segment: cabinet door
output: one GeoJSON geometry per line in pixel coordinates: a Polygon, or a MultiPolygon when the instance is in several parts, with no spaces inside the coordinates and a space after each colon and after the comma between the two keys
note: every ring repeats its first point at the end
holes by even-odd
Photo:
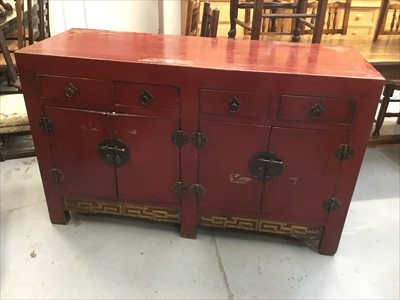
{"type": "Polygon", "coordinates": [[[171,134],[179,128],[178,119],[145,116],[114,114],[112,118],[112,126],[113,138],[120,140],[127,146],[130,152],[130,161],[124,166],[116,168],[116,172],[118,185],[118,197],[125,201],[161,203],[178,202],[179,198],[173,193],[173,184],[180,179],[180,149],[171,140],[171,134]]]}
{"type": "Polygon", "coordinates": [[[269,151],[278,155],[283,161],[283,170],[279,177],[265,183],[263,197],[262,212],[280,216],[288,216],[309,218],[326,219],[328,214],[322,205],[323,201],[335,195],[335,187],[340,170],[342,161],[335,156],[335,148],[341,144],[346,143],[347,139],[347,132],[313,130],[295,129],[273,128],[271,132],[269,151]]]}
{"type": "Polygon", "coordinates": [[[104,164],[97,154],[97,149],[100,142],[110,136],[109,121],[109,117],[105,114],[97,112],[71,109],[66,109],[50,107],[45,107],[45,115],[53,124],[54,128],[49,134],[50,141],[54,162],[54,167],[62,171],[64,178],[60,185],[61,190],[66,192],[107,198],[116,198],[115,169],[104,164]]]}
{"type": "Polygon", "coordinates": [[[207,142],[205,146],[199,150],[199,155],[198,159],[199,165],[198,182],[205,187],[206,191],[204,196],[198,202],[202,208],[211,208],[235,211],[260,212],[262,186],[263,182],[253,178],[248,170],[248,162],[252,156],[258,152],[266,150],[268,145],[268,139],[270,128],[265,126],[227,123],[223,123],[210,121],[200,121],[200,131],[207,136],[207,142]]]}

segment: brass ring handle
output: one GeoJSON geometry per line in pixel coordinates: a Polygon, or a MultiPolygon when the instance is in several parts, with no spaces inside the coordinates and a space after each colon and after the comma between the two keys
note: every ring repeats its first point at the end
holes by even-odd
{"type": "Polygon", "coordinates": [[[322,113],[326,111],[325,107],[320,103],[318,103],[311,107],[309,111],[312,117],[314,118],[318,118],[320,117],[322,113]]]}
{"type": "Polygon", "coordinates": [[[74,86],[70,81],[64,88],[65,95],[69,98],[71,98],[77,96],[79,93],[78,87],[74,86]]]}
{"type": "Polygon", "coordinates": [[[152,94],[147,90],[145,90],[140,96],[139,98],[141,103],[143,106],[147,106],[151,101],[154,98],[152,94]]]}
{"type": "Polygon", "coordinates": [[[234,97],[228,104],[229,106],[230,112],[233,113],[237,112],[241,104],[241,103],[238,98],[234,97]]]}

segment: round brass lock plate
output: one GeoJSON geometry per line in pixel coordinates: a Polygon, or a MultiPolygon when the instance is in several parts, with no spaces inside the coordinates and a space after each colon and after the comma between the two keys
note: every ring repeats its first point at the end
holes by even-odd
{"type": "Polygon", "coordinates": [[[281,158],[275,154],[270,152],[258,152],[249,159],[248,165],[248,169],[252,177],[262,181],[274,179],[280,175],[283,169],[283,162],[281,158]]]}

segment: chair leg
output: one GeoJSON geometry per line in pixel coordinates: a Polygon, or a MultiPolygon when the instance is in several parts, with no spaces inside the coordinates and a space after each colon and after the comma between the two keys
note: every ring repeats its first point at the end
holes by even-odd
{"type": "Polygon", "coordinates": [[[375,136],[379,136],[380,134],[380,130],[384,121],[387,110],[390,100],[390,99],[393,95],[394,89],[394,85],[391,84],[387,84],[384,89],[383,94],[383,99],[382,99],[377,118],[376,123],[375,129],[372,135],[375,136]]]}
{"type": "Polygon", "coordinates": [[[378,37],[382,30],[382,27],[386,26],[385,25],[385,16],[388,9],[389,4],[389,0],[382,0],[377,23],[374,34],[373,41],[377,41],[378,37]]]}
{"type": "Polygon", "coordinates": [[[263,10],[264,0],[255,0],[254,5],[253,11],[253,15],[251,28],[251,40],[259,40],[260,36],[262,17],[263,10]]]}
{"type": "Polygon", "coordinates": [[[234,39],[236,35],[236,21],[238,14],[238,0],[230,0],[230,29],[228,33],[228,38],[234,39]]]}
{"type": "Polygon", "coordinates": [[[316,19],[314,25],[312,40],[312,43],[320,43],[322,38],[322,34],[324,25],[326,12],[328,3],[328,0],[320,0],[319,2],[318,0],[317,14],[316,19]]]}
{"type": "Polygon", "coordinates": [[[0,49],[3,55],[7,65],[10,77],[10,80],[13,82],[17,82],[18,78],[16,68],[12,61],[11,56],[7,47],[6,41],[2,31],[0,31],[0,49]]]}

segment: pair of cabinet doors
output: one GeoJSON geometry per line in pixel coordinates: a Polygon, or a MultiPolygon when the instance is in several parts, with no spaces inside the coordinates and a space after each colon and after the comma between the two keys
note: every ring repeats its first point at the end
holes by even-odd
{"type": "MultiPolygon", "coordinates": [[[[207,120],[199,120],[199,130],[206,135],[208,143],[198,150],[193,162],[197,167],[198,183],[205,187],[205,194],[198,201],[198,209],[203,210],[213,209],[223,211],[258,213],[280,216],[326,219],[329,212],[323,208],[323,201],[335,195],[335,186],[339,175],[342,162],[335,155],[335,149],[339,145],[347,142],[348,134],[344,131],[334,131],[273,127],[262,125],[231,123],[207,120]],[[263,180],[255,178],[249,171],[249,163],[254,155],[264,151],[276,154],[282,161],[282,172],[275,179],[263,180]]],[[[173,186],[178,180],[190,185],[181,175],[180,156],[185,147],[194,147],[190,144],[178,147],[171,140],[172,133],[179,129],[179,118],[173,118],[112,113],[46,106],[44,110],[45,116],[52,121],[54,127],[49,137],[55,167],[63,172],[63,181],[59,183],[61,190],[66,193],[108,199],[130,203],[177,204],[181,200],[173,191],[173,186]],[[121,165],[114,156],[109,164],[98,154],[102,148],[113,147],[127,156],[121,165]],[[117,145],[106,145],[107,140],[120,141],[127,147],[122,151],[117,145]]]]}

